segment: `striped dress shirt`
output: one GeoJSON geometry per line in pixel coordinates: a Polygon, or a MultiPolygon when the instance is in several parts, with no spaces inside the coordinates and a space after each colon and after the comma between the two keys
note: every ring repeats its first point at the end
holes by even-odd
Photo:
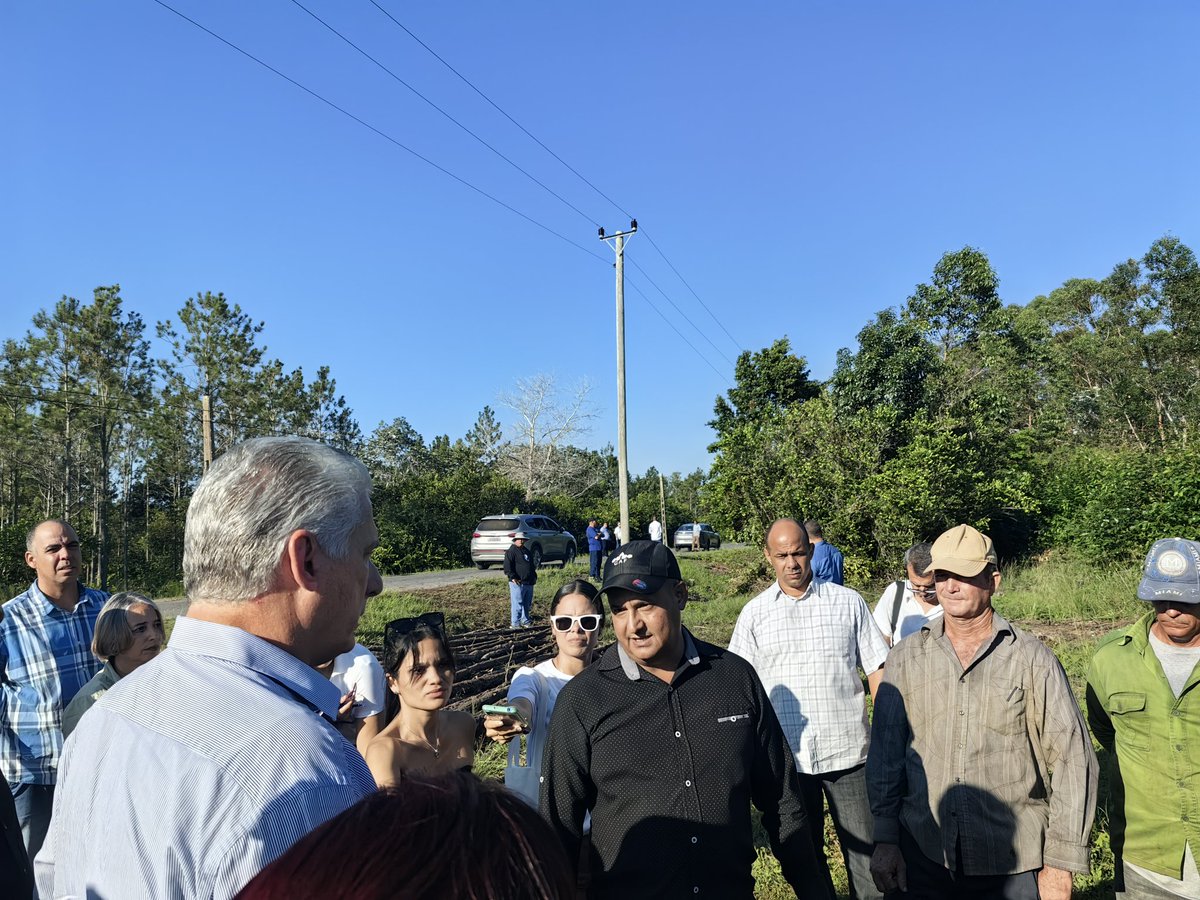
{"type": "Polygon", "coordinates": [[[1088,872],[1090,834],[1097,798],[1098,767],[1091,740],[1061,663],[1039,640],[993,613],[993,632],[965,669],[945,633],[945,618],[931,622],[893,647],[876,700],[867,778],[876,842],[898,844],[901,826],[907,830],[927,858],[970,876],[1008,875],[1051,866],[1078,872],[1088,872]]]}
{"type": "Polygon", "coordinates": [[[728,649],[751,663],[761,679],[795,756],[797,771],[806,774],[818,774],[854,768],[866,761],[869,730],[860,670],[869,675],[882,667],[889,650],[863,598],[857,592],[839,585],[814,580],[803,596],[795,599],[782,591],[777,582],[746,604],[740,613],[728,649]]]}
{"type": "Polygon", "coordinates": [[[4,617],[0,624],[0,672],[5,672],[0,707],[0,767],[6,780],[14,788],[20,784],[54,785],[63,742],[61,719],[65,707],[104,664],[90,652],[95,623],[109,594],[79,584],[79,599],[73,611],[65,611],[48,600],[34,581],[28,590],[3,605],[4,617]]]}
{"type": "Polygon", "coordinates": [[[48,841],[34,863],[41,897],[81,897],[228,898],[295,841],[376,789],[362,756],[335,729],[339,690],[312,668],[285,651],[240,629],[183,617],[176,621],[168,650],[115,684],[81,720],[65,746],[48,841]]]}

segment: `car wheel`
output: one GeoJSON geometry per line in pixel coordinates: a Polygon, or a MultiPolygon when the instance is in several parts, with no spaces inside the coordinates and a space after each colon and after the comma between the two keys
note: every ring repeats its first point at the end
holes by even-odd
{"type": "Polygon", "coordinates": [[[481,570],[485,570],[489,568],[491,564],[484,562],[476,562],[475,565],[477,569],[481,570]]]}
{"type": "Polygon", "coordinates": [[[576,548],[573,544],[569,544],[565,552],[563,562],[562,564],[564,568],[574,562],[577,554],[576,548]]]}
{"type": "Polygon", "coordinates": [[[539,569],[542,561],[542,551],[540,547],[536,545],[531,548],[530,554],[532,564],[535,569],[539,569]]]}

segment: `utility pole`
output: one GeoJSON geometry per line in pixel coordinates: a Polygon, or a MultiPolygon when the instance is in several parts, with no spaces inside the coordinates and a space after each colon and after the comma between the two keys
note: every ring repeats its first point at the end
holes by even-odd
{"type": "Polygon", "coordinates": [[[213,450],[210,394],[204,393],[201,398],[202,402],[202,474],[207,473],[212,462],[213,450]]]}
{"type": "Polygon", "coordinates": [[[616,256],[616,337],[617,359],[618,448],[620,527],[623,542],[630,540],[629,521],[629,499],[626,422],[625,345],[624,330],[624,240],[637,232],[637,219],[631,221],[629,230],[606,236],[603,228],[599,228],[599,238],[612,246],[616,256]]]}
{"type": "Polygon", "coordinates": [[[665,491],[663,475],[659,472],[660,492],[660,523],[663,529],[663,538],[664,546],[666,543],[666,533],[667,527],[665,509],[665,491]]]}

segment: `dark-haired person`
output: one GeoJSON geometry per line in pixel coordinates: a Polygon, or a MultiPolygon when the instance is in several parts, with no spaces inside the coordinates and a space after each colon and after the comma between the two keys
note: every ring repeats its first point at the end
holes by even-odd
{"type": "Polygon", "coordinates": [[[511,759],[506,774],[506,785],[524,795],[535,807],[538,802],[538,777],[541,771],[542,755],[554,705],[562,688],[591,663],[603,622],[603,609],[596,587],[585,579],[569,581],[557,591],[550,603],[550,619],[557,650],[556,656],[531,667],[520,667],[513,677],[506,702],[518,710],[518,717],[490,715],[483,719],[487,736],[501,743],[507,743],[524,732],[529,735],[525,766],[514,766],[511,759]]]}
{"type": "Polygon", "coordinates": [[[349,454],[303,437],[254,438],[227,449],[204,474],[187,509],[182,563],[189,610],[176,620],[169,648],[112,687],[80,721],[64,750],[49,836],[34,864],[41,897],[228,898],[303,835],[376,789],[362,757],[335,729],[340,692],[313,667],[350,649],[368,598],[383,588],[370,555],[379,540],[371,509],[369,471],[349,454]]]}
{"type": "Polygon", "coordinates": [[[659,542],[630,541],[606,561],[602,594],[607,594],[618,646],[571,680],[559,694],[544,755],[541,808],[572,860],[579,860],[586,814],[591,811],[591,836],[588,862],[593,900],[695,896],[750,900],[754,893],[751,803],[762,812],[762,822],[785,877],[802,899],[831,897],[818,870],[791,752],[765,691],[750,665],[732,653],[695,639],[680,623],[688,592],[673,553],[659,542]]]}
{"type": "Polygon", "coordinates": [[[524,802],[495,783],[484,782],[465,772],[452,772],[439,776],[408,776],[397,786],[378,791],[315,830],[255,877],[237,896],[239,900],[572,900],[574,889],[567,861],[546,822],[524,802]]]}
{"type": "Polygon", "coordinates": [[[379,787],[397,784],[410,773],[436,774],[471,767],[473,763],[475,721],[468,713],[446,709],[452,693],[455,673],[454,657],[444,630],[444,616],[440,612],[392,621],[386,626],[383,666],[389,692],[384,728],[367,746],[366,762],[379,787]]]}
{"type": "Polygon", "coordinates": [[[143,594],[127,591],[112,595],[101,610],[92,641],[92,652],[105,666],[79,691],[63,713],[63,729],[64,739],[72,733],[82,716],[118,681],[158,655],[165,642],[162,615],[154,601],[143,594]]]}
{"type": "Polygon", "coordinates": [[[26,536],[25,562],[37,574],[29,589],[4,604],[5,615],[0,624],[0,667],[8,671],[0,687],[0,767],[11,789],[26,846],[31,860],[41,847],[49,826],[63,743],[61,716],[66,705],[102,666],[89,649],[96,620],[108,594],[83,585],[81,544],[73,527],[63,520],[46,520],[33,527],[26,536]]]}
{"type": "Polygon", "coordinates": [[[829,582],[839,585],[844,585],[844,557],[840,550],[825,540],[822,527],[816,519],[808,519],[802,523],[812,547],[810,565],[814,580],[821,582],[829,582]]]}

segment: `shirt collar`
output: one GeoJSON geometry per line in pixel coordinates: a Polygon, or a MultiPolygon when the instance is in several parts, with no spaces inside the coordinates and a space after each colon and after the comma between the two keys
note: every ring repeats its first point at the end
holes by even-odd
{"type": "MultiPolygon", "coordinates": [[[[676,671],[676,675],[689,666],[699,665],[700,659],[700,654],[693,638],[687,629],[683,627],[684,647],[684,657],[676,671]]],[[[642,676],[642,669],[633,658],[629,656],[621,645],[616,643],[617,655],[622,671],[629,680],[633,681],[640,680],[642,676]]]]}
{"type": "Polygon", "coordinates": [[[90,590],[81,579],[77,580],[78,592],[77,601],[73,610],[67,611],[56,605],[42,592],[35,578],[29,589],[29,595],[39,606],[43,614],[56,614],[64,616],[72,615],[97,601],[104,602],[104,596],[95,591],[90,590]]]}
{"type": "Polygon", "coordinates": [[[819,583],[814,577],[810,582],[804,593],[798,598],[784,592],[778,580],[774,584],[774,593],[770,596],[776,600],[780,599],[793,602],[802,602],[810,599],[815,596],[820,597],[818,587],[819,583]]]}
{"type": "Polygon", "coordinates": [[[302,699],[331,721],[336,721],[340,695],[338,688],[314,669],[284,650],[242,629],[183,616],[176,619],[169,643],[170,650],[220,660],[249,669],[278,683],[302,699]]]}
{"type": "MultiPolygon", "coordinates": [[[[1002,615],[993,608],[992,625],[992,640],[1001,635],[1007,636],[1010,641],[1014,641],[1016,637],[1015,629],[1002,615]]],[[[944,614],[932,620],[926,619],[921,626],[922,631],[930,632],[934,638],[942,638],[945,633],[946,617],[944,614]]]]}

